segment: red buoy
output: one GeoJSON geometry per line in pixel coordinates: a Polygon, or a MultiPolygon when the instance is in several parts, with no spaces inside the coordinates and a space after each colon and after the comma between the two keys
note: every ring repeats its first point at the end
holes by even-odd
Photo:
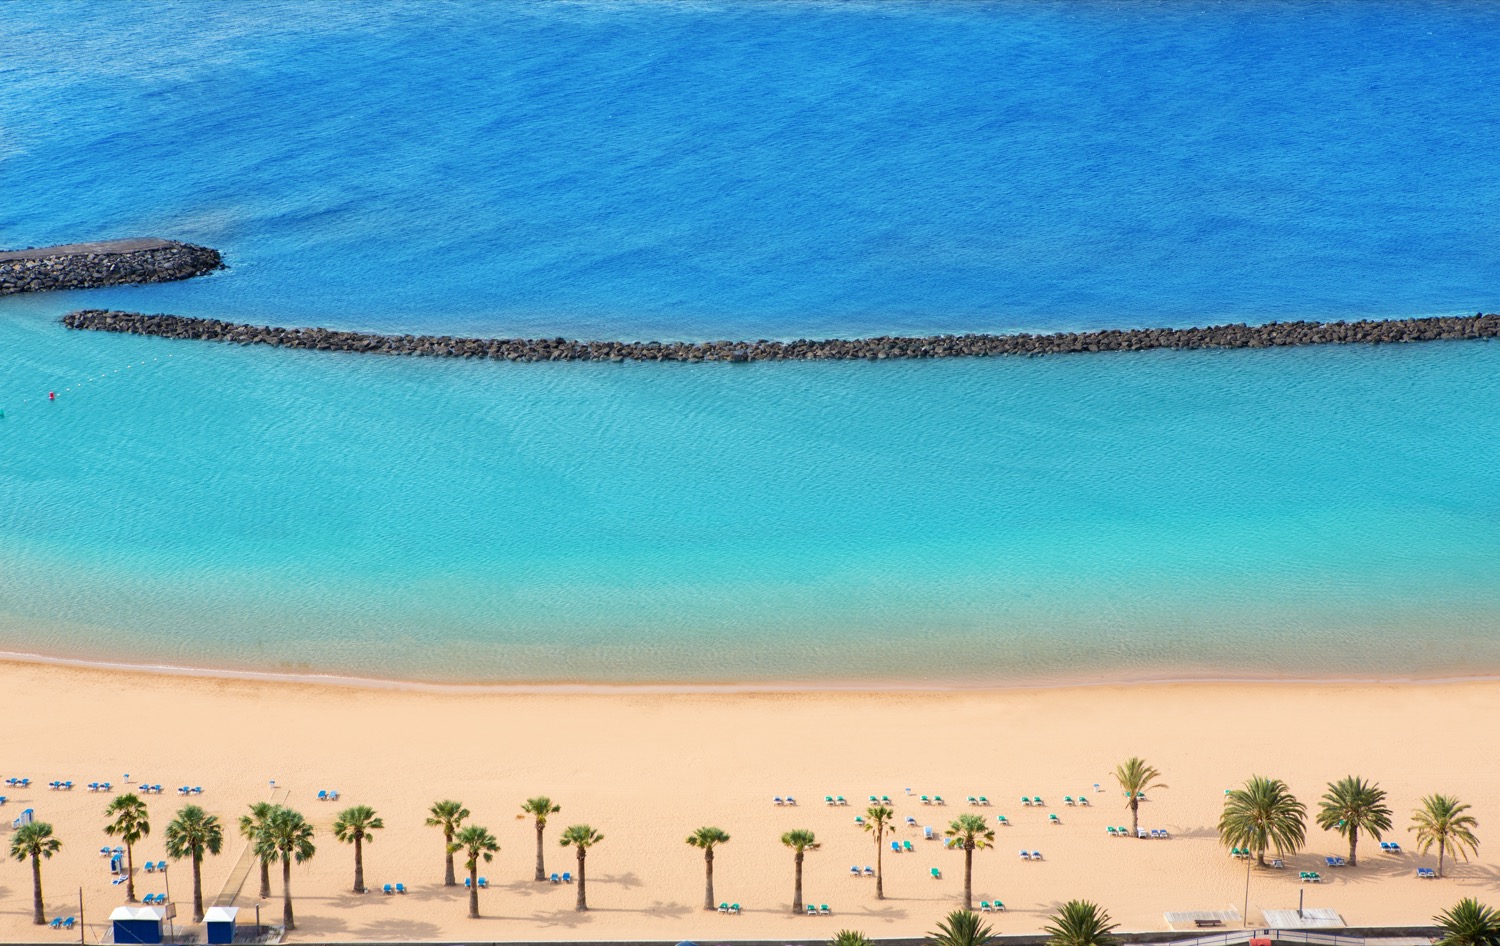
{"type": "Polygon", "coordinates": [[[55,400],[56,394],[55,396],[55,392],[49,392],[49,400],[55,400]]]}

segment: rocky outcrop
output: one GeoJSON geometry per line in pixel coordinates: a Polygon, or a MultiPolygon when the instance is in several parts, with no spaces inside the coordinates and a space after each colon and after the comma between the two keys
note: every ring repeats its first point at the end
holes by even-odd
{"type": "Polygon", "coordinates": [[[411,356],[490,359],[523,362],[556,361],[623,361],[726,362],[933,358],[1182,349],[1261,348],[1329,344],[1376,344],[1500,337],[1500,315],[1335,322],[1288,322],[1257,325],[1231,324],[1199,328],[1106,330],[1076,333],[889,337],[843,340],[674,342],[576,341],[561,339],[483,339],[442,336],[384,335],[311,328],[261,327],[213,320],[101,310],[71,312],[61,320],[68,328],[312,350],[411,356]]]}
{"type": "Polygon", "coordinates": [[[0,253],[0,295],[25,292],[95,288],[115,285],[163,282],[190,278],[223,267],[219,251],[207,247],[156,238],[133,239],[58,246],[0,253]]]}

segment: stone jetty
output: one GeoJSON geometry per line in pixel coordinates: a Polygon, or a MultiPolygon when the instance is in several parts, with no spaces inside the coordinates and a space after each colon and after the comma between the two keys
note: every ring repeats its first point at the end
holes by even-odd
{"type": "Polygon", "coordinates": [[[68,328],[323,351],[405,356],[487,359],[520,362],[585,361],[725,362],[916,359],[1016,355],[1034,356],[1090,352],[1256,348],[1336,344],[1374,344],[1500,338],[1500,314],[1339,322],[1276,322],[1258,325],[1230,324],[1197,328],[1153,328],[1046,334],[985,334],[783,341],[643,342],[552,339],[486,339],[445,336],[385,335],[312,328],[275,328],[204,319],[103,310],[85,310],[68,313],[62,320],[68,328]]]}
{"type": "Polygon", "coordinates": [[[207,247],[157,238],[127,239],[64,245],[0,253],[0,295],[27,292],[94,288],[126,284],[152,283],[186,279],[223,267],[219,251],[207,247]]]}

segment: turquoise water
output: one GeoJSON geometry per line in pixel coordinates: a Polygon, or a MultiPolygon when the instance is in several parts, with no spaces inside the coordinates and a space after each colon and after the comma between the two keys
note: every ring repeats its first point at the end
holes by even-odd
{"type": "Polygon", "coordinates": [[[0,62],[0,244],[15,246],[148,232],[222,247],[231,269],[191,283],[0,300],[0,649],[87,659],[434,680],[911,681],[935,685],[1203,676],[1426,676],[1500,672],[1499,345],[1488,343],[918,363],[759,365],[503,365],[346,357],[66,332],[55,318],[82,305],[401,331],[692,338],[1026,329],[1493,311],[1500,272],[1497,63],[1473,53],[1500,42],[1500,10],[1485,4],[728,3],[607,5],[455,2],[438,6],[199,6],[188,16],[135,16],[118,7],[33,3],[0,11],[8,52],[0,62]]]}

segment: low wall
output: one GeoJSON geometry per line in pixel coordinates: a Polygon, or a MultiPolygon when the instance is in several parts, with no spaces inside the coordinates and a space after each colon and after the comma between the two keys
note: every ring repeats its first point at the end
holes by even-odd
{"type": "Polygon", "coordinates": [[[223,264],[219,252],[211,248],[156,238],[131,239],[67,245],[16,251],[0,252],[0,295],[27,292],[94,288],[126,284],[152,283],[186,279],[220,268],[223,264]]]}
{"type": "Polygon", "coordinates": [[[1112,330],[1078,333],[869,338],[853,340],[676,343],[604,341],[586,342],[557,339],[481,339],[444,336],[381,335],[314,328],[259,327],[213,320],[101,310],[85,310],[68,313],[62,320],[68,328],[314,350],[412,356],[474,358],[527,362],[550,361],[758,361],[929,358],[1175,349],[1257,348],[1329,344],[1373,344],[1500,337],[1500,315],[1341,322],[1294,322],[1257,325],[1233,324],[1201,328],[1112,330]]]}

